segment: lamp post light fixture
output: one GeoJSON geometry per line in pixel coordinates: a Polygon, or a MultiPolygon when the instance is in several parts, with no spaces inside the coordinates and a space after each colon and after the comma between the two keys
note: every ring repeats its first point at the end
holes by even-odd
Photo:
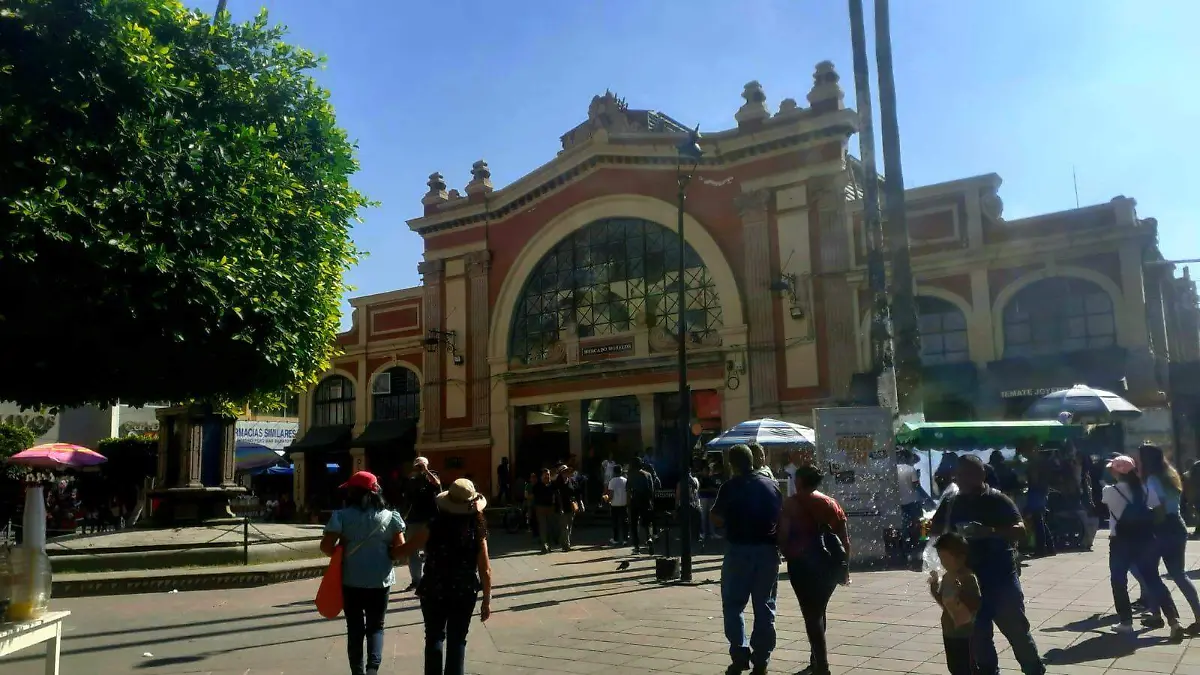
{"type": "Polygon", "coordinates": [[[690,509],[692,487],[690,477],[692,458],[690,432],[690,393],[687,378],[687,344],[686,313],[687,295],[684,226],[685,203],[687,188],[703,156],[703,151],[699,144],[700,136],[698,124],[677,147],[677,209],[678,259],[677,333],[678,387],[679,406],[678,415],[680,453],[679,460],[680,478],[678,515],[681,538],[680,581],[686,583],[692,582],[692,541],[690,509]]]}

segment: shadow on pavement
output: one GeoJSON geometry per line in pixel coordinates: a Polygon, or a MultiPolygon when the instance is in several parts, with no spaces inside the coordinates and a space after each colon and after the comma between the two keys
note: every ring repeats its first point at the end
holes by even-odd
{"type": "Polygon", "coordinates": [[[1091,632],[1104,627],[1117,624],[1119,620],[1115,614],[1106,614],[1096,613],[1089,617],[1081,620],[1069,623],[1057,628],[1045,628],[1039,629],[1043,632],[1071,632],[1080,633],[1091,632]]]}
{"type": "Polygon", "coordinates": [[[1133,654],[1138,648],[1152,646],[1163,641],[1156,638],[1110,633],[1097,635],[1063,649],[1050,649],[1044,656],[1046,663],[1056,665],[1068,665],[1079,664],[1091,661],[1115,659],[1133,654]]]}

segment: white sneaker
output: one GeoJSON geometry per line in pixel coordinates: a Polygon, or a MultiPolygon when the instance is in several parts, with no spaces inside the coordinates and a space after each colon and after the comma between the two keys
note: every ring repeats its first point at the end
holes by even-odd
{"type": "Polygon", "coordinates": [[[1122,634],[1130,634],[1134,632],[1134,628],[1132,623],[1127,623],[1121,622],[1116,628],[1116,632],[1122,634]]]}

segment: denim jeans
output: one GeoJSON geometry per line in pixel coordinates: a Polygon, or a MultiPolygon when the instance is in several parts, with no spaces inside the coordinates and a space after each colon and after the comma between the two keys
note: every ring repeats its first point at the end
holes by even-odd
{"type": "Polygon", "coordinates": [[[1110,538],[1109,549],[1110,579],[1117,614],[1122,623],[1131,625],[1133,617],[1128,590],[1128,575],[1131,569],[1136,569],[1138,581],[1142,586],[1142,596],[1152,609],[1160,609],[1169,620],[1177,620],[1179,615],[1176,606],[1158,572],[1158,546],[1152,537],[1134,540],[1114,535],[1110,538]]]}
{"type": "MultiPolygon", "coordinates": [[[[424,563],[424,553],[420,551],[415,551],[409,556],[408,565],[411,578],[411,582],[414,586],[419,585],[423,575],[424,563]]],[[[428,523],[407,523],[406,539],[412,539],[418,533],[428,529],[428,523]]]]}
{"type": "Polygon", "coordinates": [[[1166,520],[1157,528],[1156,537],[1161,557],[1169,576],[1186,599],[1193,614],[1194,620],[1200,621],[1200,598],[1192,581],[1187,575],[1185,565],[1185,553],[1188,536],[1187,526],[1178,514],[1169,514],[1166,520]]]}
{"type": "Polygon", "coordinates": [[[390,588],[360,588],[343,586],[344,611],[347,628],[347,653],[352,675],[362,675],[366,671],[378,672],[382,662],[384,627],[384,619],[388,604],[390,588]],[[364,638],[366,646],[366,662],[364,671],[364,638]]]}
{"type": "Polygon", "coordinates": [[[734,664],[742,665],[751,663],[765,668],[776,645],[775,625],[777,588],[780,560],[776,545],[747,545],[730,543],[723,559],[721,582],[721,594],[725,635],[730,644],[730,655],[734,664]],[[754,618],[753,632],[747,641],[744,613],[747,602],[751,602],[754,618]]]}
{"type": "Polygon", "coordinates": [[[971,640],[971,650],[977,675],[996,675],[1000,673],[993,634],[993,624],[1009,642],[1024,675],[1043,675],[1046,671],[1031,633],[1031,628],[1025,612],[1023,591],[1018,576],[1014,573],[990,578],[981,578],[981,602],[971,640]]]}
{"type": "Polygon", "coordinates": [[[421,607],[425,628],[425,675],[465,675],[465,655],[467,635],[477,601],[477,595],[468,597],[451,600],[435,598],[421,598],[421,607]]]}

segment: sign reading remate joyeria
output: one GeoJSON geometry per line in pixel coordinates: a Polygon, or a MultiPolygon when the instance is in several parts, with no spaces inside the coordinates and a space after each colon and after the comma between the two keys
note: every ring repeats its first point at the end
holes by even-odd
{"type": "Polygon", "coordinates": [[[631,341],[626,342],[587,346],[580,347],[580,356],[584,358],[598,358],[632,352],[635,344],[631,341]]]}

